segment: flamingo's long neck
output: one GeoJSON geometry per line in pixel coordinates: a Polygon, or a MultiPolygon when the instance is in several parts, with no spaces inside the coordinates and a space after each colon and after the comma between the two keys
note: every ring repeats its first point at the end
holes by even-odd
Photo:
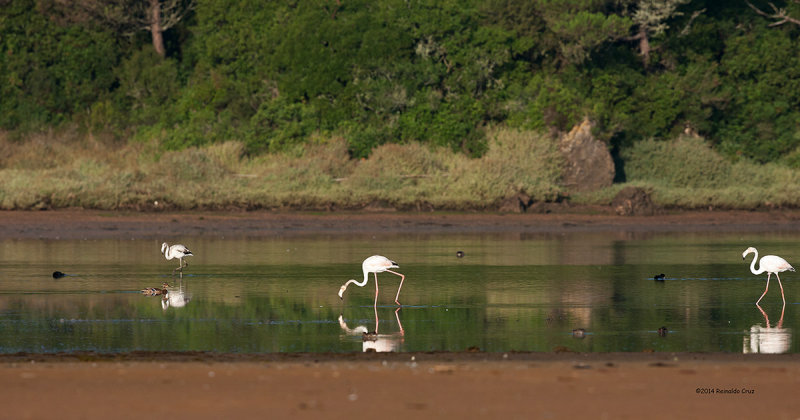
{"type": "Polygon", "coordinates": [[[367,284],[368,278],[368,272],[364,271],[364,277],[363,281],[359,283],[355,279],[351,279],[347,282],[344,285],[346,289],[351,283],[353,283],[359,287],[363,287],[367,284]]]}
{"type": "Polygon", "coordinates": [[[761,266],[758,271],[755,268],[756,260],[758,260],[758,251],[754,249],[754,257],[751,263],[750,268],[751,272],[756,275],[758,275],[764,272],[766,270],[762,267],[761,266]]]}

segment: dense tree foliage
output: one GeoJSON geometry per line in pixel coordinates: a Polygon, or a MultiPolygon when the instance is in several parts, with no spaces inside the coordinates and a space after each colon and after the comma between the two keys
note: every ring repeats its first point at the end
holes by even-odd
{"type": "Polygon", "coordinates": [[[0,127],[10,131],[43,129],[66,122],[79,124],[89,130],[108,130],[127,137],[159,136],[166,147],[175,148],[234,139],[243,141],[251,151],[288,149],[312,140],[318,134],[346,137],[353,156],[366,156],[378,144],[420,140],[476,155],[485,152],[484,126],[494,124],[556,132],[567,130],[587,116],[597,123],[597,135],[620,150],[642,140],[668,138],[687,130],[706,136],[722,153],[766,162],[800,154],[800,29],[798,4],[694,0],[488,0],[298,0],[285,2],[197,0],[182,20],[164,32],[166,56],[157,55],[147,32],[127,36],[94,19],[67,19],[53,0],[0,0],[0,127]]]}

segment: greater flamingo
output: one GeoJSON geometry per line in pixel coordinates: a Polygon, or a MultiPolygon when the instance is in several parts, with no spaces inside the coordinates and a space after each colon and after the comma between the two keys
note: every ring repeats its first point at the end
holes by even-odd
{"type": "Polygon", "coordinates": [[[184,267],[188,266],[188,261],[184,264],[183,257],[193,256],[193,253],[185,246],[181,244],[177,244],[170,246],[165,242],[161,245],[161,251],[164,255],[167,260],[170,260],[175,258],[179,259],[179,267],[173,270],[173,273],[178,270],[182,271],[184,267]]]}
{"type": "Polygon", "coordinates": [[[399,268],[396,262],[390,260],[384,256],[374,255],[364,260],[362,264],[362,268],[364,279],[360,283],[353,279],[351,279],[342,285],[338,293],[340,299],[343,299],[343,294],[349,285],[353,283],[360,287],[366,286],[369,273],[374,273],[376,287],[375,302],[377,306],[378,290],[377,273],[386,272],[392,273],[401,277],[400,285],[399,285],[395,301],[399,306],[399,294],[405,276],[389,269],[393,268],[399,268]]]}
{"type": "Polygon", "coordinates": [[[772,255],[766,255],[759,260],[759,270],[755,269],[756,260],[758,260],[758,251],[753,247],[749,247],[743,252],[742,256],[743,260],[750,252],[755,254],[752,262],[750,266],[750,269],[753,274],[758,275],[766,271],[768,274],[767,284],[764,292],[756,303],[757,306],[763,297],[764,297],[768,290],[771,274],[774,273],[778,279],[783,301],[785,306],[785,300],[783,288],[778,273],[786,271],[796,271],[784,258],[772,255]]]}

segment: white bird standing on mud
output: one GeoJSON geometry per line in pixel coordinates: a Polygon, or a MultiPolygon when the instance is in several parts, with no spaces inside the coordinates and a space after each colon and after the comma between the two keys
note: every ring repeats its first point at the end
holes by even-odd
{"type": "Polygon", "coordinates": [[[177,244],[170,246],[165,242],[161,245],[161,251],[164,255],[167,260],[170,260],[175,258],[179,259],[179,267],[173,270],[173,273],[179,270],[182,272],[183,268],[188,266],[188,261],[184,264],[183,257],[193,256],[193,253],[185,246],[181,244],[177,244]]]}
{"type": "Polygon", "coordinates": [[[785,305],[785,300],[783,288],[778,273],[786,271],[795,271],[795,269],[783,258],[773,255],[766,255],[759,260],[759,269],[755,270],[755,264],[758,257],[758,251],[753,247],[749,247],[743,252],[742,256],[743,260],[751,252],[755,254],[752,262],[750,266],[750,269],[753,274],[758,275],[766,271],[768,274],[767,284],[764,292],[756,303],[757,306],[763,297],[764,297],[768,290],[771,274],[774,273],[778,279],[784,305],[785,305]]]}
{"type": "Polygon", "coordinates": [[[377,273],[386,272],[392,273],[401,277],[400,285],[399,285],[395,301],[400,306],[399,295],[405,275],[390,270],[393,268],[399,268],[399,265],[395,262],[383,256],[375,255],[365,259],[362,265],[362,269],[364,278],[363,281],[359,283],[355,279],[351,279],[342,285],[338,293],[340,299],[343,299],[343,294],[349,285],[353,283],[360,287],[366,286],[368,279],[368,273],[374,273],[376,289],[375,300],[374,306],[377,305],[378,290],[377,273]]]}

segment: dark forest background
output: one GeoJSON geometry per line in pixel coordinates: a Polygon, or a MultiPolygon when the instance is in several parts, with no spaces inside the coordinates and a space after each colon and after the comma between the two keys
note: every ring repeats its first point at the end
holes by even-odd
{"type": "Polygon", "coordinates": [[[110,133],[125,142],[160,135],[164,148],[175,149],[231,140],[243,141],[248,153],[275,152],[307,143],[317,134],[342,136],[352,157],[366,157],[376,145],[414,141],[445,146],[477,157],[486,151],[485,127],[499,126],[556,133],[567,131],[587,117],[595,123],[595,135],[617,153],[643,140],[668,139],[686,131],[700,135],[725,157],[800,166],[800,47],[800,3],[788,2],[673,0],[488,0],[300,0],[296,1],[150,0],[0,0],[0,128],[11,134],[47,130],[68,124],[92,132],[110,133]]]}

